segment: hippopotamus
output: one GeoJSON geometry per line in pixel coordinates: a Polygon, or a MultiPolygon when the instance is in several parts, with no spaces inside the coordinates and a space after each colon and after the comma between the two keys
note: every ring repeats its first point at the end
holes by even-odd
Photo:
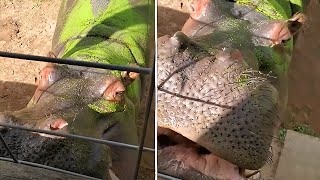
{"type": "MultiPolygon", "coordinates": [[[[141,81],[138,73],[134,72],[100,69],[70,65],[49,63],[41,71],[36,81],[37,88],[27,107],[17,111],[0,113],[0,122],[49,131],[99,138],[138,146],[138,136],[136,122],[140,105],[141,81]]],[[[94,62],[117,65],[146,67],[148,57],[151,56],[149,46],[153,29],[149,21],[154,17],[152,4],[145,0],[134,1],[130,0],[111,0],[107,1],[95,0],[64,0],[61,5],[52,44],[52,49],[49,53],[50,57],[94,62]]],[[[10,128],[2,128],[1,132],[8,145],[19,160],[30,161],[98,178],[109,179],[111,169],[119,179],[132,179],[138,151],[112,146],[108,146],[80,140],[70,139],[43,133],[33,133],[10,128]]],[[[0,156],[10,157],[1,143],[0,148],[0,156]]]]}
{"type": "Polygon", "coordinates": [[[158,38],[157,71],[157,105],[158,171],[162,173],[183,179],[228,179],[237,180],[246,178],[248,170],[258,170],[271,159],[271,143],[279,131],[280,119],[285,109],[287,100],[287,72],[291,57],[293,44],[293,39],[302,25],[305,17],[302,13],[295,14],[291,9],[289,4],[278,2],[276,7],[266,1],[261,4],[255,4],[255,1],[249,1],[193,0],[190,4],[190,17],[181,29],[172,36],[167,35],[158,38]]]}

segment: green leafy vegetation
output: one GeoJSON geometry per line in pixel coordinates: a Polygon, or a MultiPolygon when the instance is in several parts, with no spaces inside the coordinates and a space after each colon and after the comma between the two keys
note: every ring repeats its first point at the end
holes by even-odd
{"type": "MultiPolygon", "coordinates": [[[[289,130],[290,129],[299,133],[312,136],[319,137],[320,137],[320,135],[315,132],[311,127],[310,125],[304,124],[298,124],[300,125],[296,125],[290,128],[288,128],[289,130]]],[[[278,137],[280,141],[280,142],[284,143],[286,135],[287,132],[287,128],[286,128],[282,127],[283,128],[280,128],[279,132],[278,137]]]]}

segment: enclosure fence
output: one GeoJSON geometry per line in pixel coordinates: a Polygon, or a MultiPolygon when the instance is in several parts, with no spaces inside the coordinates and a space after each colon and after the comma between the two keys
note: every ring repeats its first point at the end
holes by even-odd
{"type": "MultiPolygon", "coordinates": [[[[0,123],[0,126],[28,131],[48,134],[73,139],[77,139],[112,146],[137,150],[138,156],[135,167],[135,173],[133,179],[137,179],[140,166],[141,159],[143,151],[150,152],[155,154],[155,149],[151,148],[143,147],[144,144],[150,111],[152,104],[152,100],[154,93],[155,71],[155,60],[151,68],[147,68],[106,64],[69,59],[55,58],[40,56],[30,55],[24,54],[12,53],[0,51],[0,57],[12,58],[24,60],[28,60],[54,63],[88,67],[104,69],[124,71],[132,72],[136,72],[142,74],[142,76],[149,75],[150,77],[150,81],[148,89],[148,96],[146,102],[146,106],[144,112],[142,132],[140,137],[139,146],[123,143],[113,141],[105,140],[83,136],[72,134],[68,134],[60,133],[44,130],[39,129],[27,128],[23,126],[15,125],[4,123],[0,123]]],[[[12,152],[0,132],[0,139],[11,158],[0,157],[0,160],[4,160],[36,167],[43,168],[67,174],[74,175],[90,179],[98,179],[93,177],[92,177],[73,172],[68,171],[44,165],[25,161],[18,160],[12,152]]],[[[155,59],[155,57],[152,58],[155,59]]]]}

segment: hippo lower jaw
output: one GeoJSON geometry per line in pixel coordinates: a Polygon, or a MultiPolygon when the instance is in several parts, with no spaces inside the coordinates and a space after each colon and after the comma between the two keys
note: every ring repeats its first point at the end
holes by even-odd
{"type": "Polygon", "coordinates": [[[169,174],[176,176],[183,179],[212,179],[223,180],[221,179],[240,180],[245,179],[244,171],[245,170],[217,156],[209,151],[205,148],[199,145],[179,134],[171,130],[166,128],[158,127],[158,165],[159,169],[162,173],[169,174]]]}

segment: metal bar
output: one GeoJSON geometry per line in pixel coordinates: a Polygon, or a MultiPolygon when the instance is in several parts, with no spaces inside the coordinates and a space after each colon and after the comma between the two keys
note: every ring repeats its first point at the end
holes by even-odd
{"type": "Polygon", "coordinates": [[[134,175],[134,179],[137,179],[139,170],[140,160],[141,162],[142,151],[144,143],[146,133],[150,111],[151,108],[155,85],[155,66],[156,62],[154,62],[153,65],[151,77],[151,80],[149,88],[149,93],[147,101],[147,104],[145,112],[144,122],[142,132],[143,130],[142,134],[138,151],[138,156],[136,164],[136,170],[134,175]]]}
{"type": "Polygon", "coordinates": [[[157,173],[158,177],[164,178],[170,180],[182,180],[165,174],[159,173],[157,173]]]}
{"type": "Polygon", "coordinates": [[[18,160],[12,152],[11,150],[5,141],[1,133],[0,134],[0,138],[6,150],[9,154],[11,158],[12,158],[15,163],[19,163],[19,161],[18,160]]]}
{"type": "MultiPolygon", "coordinates": [[[[19,161],[21,165],[22,164],[27,165],[35,167],[42,168],[55,171],[58,172],[81,177],[94,180],[100,180],[102,179],[92,177],[77,173],[68,171],[61,169],[48,166],[40,164],[30,162],[26,161],[19,161]]],[[[13,160],[9,158],[1,157],[0,156],[0,160],[6,161],[13,162],[13,160]]]]}
{"type": "MultiPolygon", "coordinates": [[[[0,123],[0,126],[11,128],[19,129],[29,131],[44,133],[52,135],[54,135],[68,138],[75,139],[79,139],[89,141],[96,143],[108,145],[115,146],[132,149],[136,150],[140,148],[138,146],[124,143],[121,143],[113,141],[99,139],[83,136],[72,134],[66,134],[62,133],[54,132],[38,129],[27,128],[22,126],[13,125],[5,123],[0,123]]],[[[143,147],[143,149],[144,151],[155,152],[155,150],[151,148],[143,147]]]]}
{"type": "Polygon", "coordinates": [[[124,66],[108,64],[104,64],[100,63],[92,62],[78,60],[70,59],[55,58],[40,56],[23,54],[13,53],[6,52],[0,51],[0,57],[14,58],[18,59],[27,60],[57,63],[62,64],[66,64],[80,66],[97,68],[114,70],[134,72],[146,74],[151,74],[152,70],[151,68],[145,68],[129,66],[124,66]]]}

